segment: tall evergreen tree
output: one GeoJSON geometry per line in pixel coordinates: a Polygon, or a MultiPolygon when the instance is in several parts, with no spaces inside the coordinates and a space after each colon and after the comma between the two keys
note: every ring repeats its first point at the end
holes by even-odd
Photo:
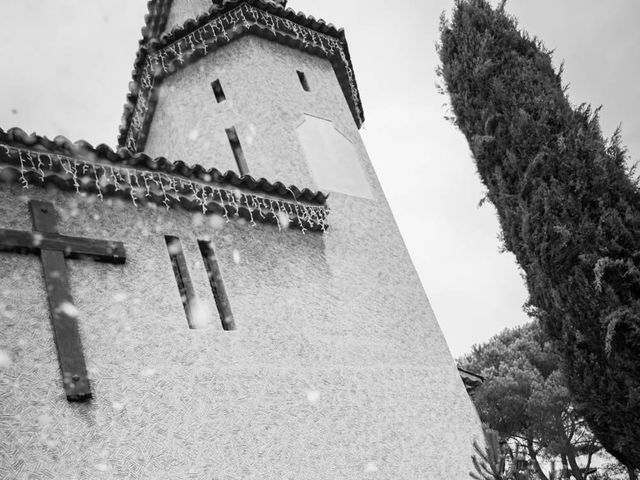
{"type": "Polygon", "coordinates": [[[442,74],[458,127],[468,140],[479,174],[498,213],[505,248],[513,253],[525,274],[533,313],[541,319],[549,335],[554,338],[563,356],[563,369],[577,409],[605,448],[627,466],[640,468],[640,194],[625,165],[626,151],[620,146],[618,132],[608,143],[602,136],[597,116],[588,106],[573,107],[567,99],[559,71],[553,69],[550,53],[536,40],[519,31],[516,21],[504,12],[504,3],[495,9],[485,0],[457,0],[451,22],[443,22],[440,52],[442,74]]]}

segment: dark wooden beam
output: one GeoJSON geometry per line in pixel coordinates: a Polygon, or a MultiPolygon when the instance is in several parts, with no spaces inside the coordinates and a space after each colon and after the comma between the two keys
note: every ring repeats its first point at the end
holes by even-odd
{"type": "Polygon", "coordinates": [[[91,398],[92,394],[86,367],[78,323],[77,312],[71,297],[66,266],[63,254],[59,251],[41,250],[41,257],[50,308],[52,328],[65,391],[68,401],[83,401],[91,398]]]}
{"type": "MultiPolygon", "coordinates": [[[[55,249],[41,248],[40,253],[48,296],[53,333],[63,380],[63,384],[68,401],[83,401],[92,397],[79,331],[76,309],[72,302],[64,257],[65,245],[61,248],[55,249]]],[[[43,236],[57,233],[57,223],[54,209],[52,204],[47,202],[31,201],[29,205],[31,212],[34,229],[43,236]]]]}
{"type": "Polygon", "coordinates": [[[107,261],[111,263],[124,263],[126,256],[124,246],[121,242],[116,242],[67,236],[52,232],[30,232],[5,229],[0,231],[0,250],[7,251],[23,251],[37,254],[42,250],[53,250],[62,252],[65,258],[89,257],[101,261],[107,261]]]}
{"type": "Polygon", "coordinates": [[[196,302],[196,297],[195,290],[191,281],[186,261],[179,237],[169,236],[165,236],[165,239],[174,274],[189,326],[192,329],[197,328],[197,319],[194,318],[194,313],[193,309],[196,302]]]}

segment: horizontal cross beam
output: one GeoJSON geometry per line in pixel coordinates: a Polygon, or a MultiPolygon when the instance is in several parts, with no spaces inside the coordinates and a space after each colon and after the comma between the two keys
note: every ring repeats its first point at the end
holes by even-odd
{"type": "Polygon", "coordinates": [[[43,250],[59,251],[63,253],[66,258],[90,257],[96,260],[120,264],[125,262],[126,255],[123,242],[90,239],[67,236],[56,233],[19,231],[6,229],[0,229],[0,250],[7,251],[25,251],[33,253],[39,253],[43,250]]]}

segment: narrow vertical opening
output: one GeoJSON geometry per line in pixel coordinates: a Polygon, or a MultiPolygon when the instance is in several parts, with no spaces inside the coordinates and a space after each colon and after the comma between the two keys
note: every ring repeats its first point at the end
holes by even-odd
{"type": "Polygon", "coordinates": [[[304,90],[304,91],[309,92],[310,88],[305,73],[301,71],[296,71],[297,74],[300,82],[304,90]]]}
{"type": "Polygon", "coordinates": [[[225,287],[214,250],[212,242],[210,241],[199,240],[198,242],[208,276],[210,284],[222,325],[223,329],[227,331],[236,330],[235,322],[231,310],[225,287]]]}
{"type": "Polygon", "coordinates": [[[218,79],[211,83],[211,84],[213,91],[215,97],[217,102],[220,103],[226,100],[226,97],[223,89],[219,80],[218,79]]]}
{"type": "Polygon", "coordinates": [[[188,271],[185,258],[179,237],[169,236],[165,236],[166,243],[180,296],[185,312],[189,326],[189,328],[195,328],[193,324],[193,317],[192,306],[195,300],[195,294],[191,280],[188,271]]]}
{"type": "Polygon", "coordinates": [[[246,175],[248,172],[248,167],[244,155],[235,127],[230,127],[225,130],[232,150],[241,175],[246,175]]]}

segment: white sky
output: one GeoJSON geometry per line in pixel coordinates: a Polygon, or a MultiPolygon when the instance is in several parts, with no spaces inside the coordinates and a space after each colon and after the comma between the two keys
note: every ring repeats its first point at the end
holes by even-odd
{"type": "MultiPolygon", "coordinates": [[[[484,192],[463,136],[443,119],[446,99],[435,92],[436,45],[440,12],[450,12],[454,0],[290,0],[288,6],[345,28],[367,119],[362,135],[425,288],[455,357],[502,329],[528,320],[521,308],[527,297],[520,274],[511,254],[499,254],[497,221],[492,206],[476,207],[484,192]]],[[[147,0],[0,0],[0,128],[20,127],[52,138],[61,133],[73,140],[84,139],[95,145],[104,142],[114,147],[147,0]]],[[[607,137],[622,122],[624,139],[633,160],[640,160],[640,28],[640,0],[511,0],[507,6],[525,29],[543,39],[547,47],[555,49],[556,61],[566,60],[564,81],[570,84],[571,100],[602,106],[602,128],[607,137]]]]}

